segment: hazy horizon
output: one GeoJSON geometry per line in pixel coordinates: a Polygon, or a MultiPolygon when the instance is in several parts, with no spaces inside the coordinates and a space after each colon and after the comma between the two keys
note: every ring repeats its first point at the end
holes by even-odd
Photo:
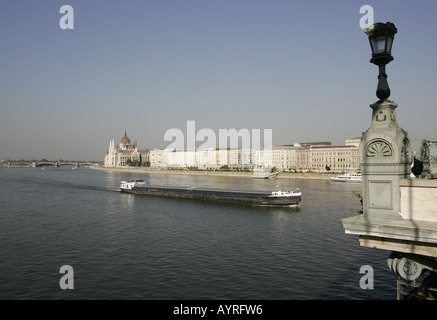
{"type": "Polygon", "coordinates": [[[392,51],[394,61],[387,65],[388,80],[392,93],[390,99],[399,105],[396,111],[400,126],[409,133],[411,139],[437,139],[435,124],[437,110],[430,96],[437,84],[437,66],[432,62],[437,51],[437,38],[433,27],[437,1],[370,1],[360,2],[344,0],[299,2],[287,0],[216,0],[108,1],[91,1],[79,0],[64,2],[51,0],[40,2],[26,0],[0,3],[1,74],[0,81],[0,159],[65,159],[103,161],[111,139],[118,143],[127,131],[128,137],[142,149],[167,146],[163,136],[168,129],[177,128],[185,132],[187,121],[196,121],[196,129],[273,129],[273,145],[315,141],[328,141],[335,145],[344,145],[344,140],[358,137],[370,127],[371,111],[369,105],[377,101],[376,94],[378,68],[370,62],[371,52],[367,36],[359,26],[361,5],[370,5],[374,8],[374,22],[393,22],[398,29],[392,51]],[[67,4],[74,8],[74,30],[61,30],[59,23],[61,18],[60,7],[67,4]]]}

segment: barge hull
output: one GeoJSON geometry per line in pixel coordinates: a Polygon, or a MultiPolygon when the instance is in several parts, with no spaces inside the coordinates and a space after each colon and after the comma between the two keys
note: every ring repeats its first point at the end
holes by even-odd
{"type": "Polygon", "coordinates": [[[170,188],[142,187],[136,186],[129,190],[120,190],[124,192],[141,195],[145,195],[167,197],[213,201],[239,203],[255,205],[286,206],[297,205],[301,201],[301,197],[300,193],[290,197],[272,197],[270,193],[261,191],[226,191],[214,189],[181,188],[170,188]]]}

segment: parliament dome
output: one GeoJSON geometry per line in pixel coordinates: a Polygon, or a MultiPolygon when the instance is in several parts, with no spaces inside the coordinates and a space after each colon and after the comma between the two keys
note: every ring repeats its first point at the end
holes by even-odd
{"type": "Polygon", "coordinates": [[[127,136],[126,132],[125,130],[125,134],[123,138],[121,139],[120,144],[125,145],[130,145],[131,143],[130,139],[127,136]]]}

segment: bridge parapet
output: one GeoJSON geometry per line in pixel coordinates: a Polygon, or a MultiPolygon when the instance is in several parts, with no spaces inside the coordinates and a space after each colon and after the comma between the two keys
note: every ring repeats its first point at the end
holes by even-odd
{"type": "Polygon", "coordinates": [[[374,216],[364,214],[342,220],[345,232],[349,234],[359,235],[359,242],[361,246],[385,250],[392,252],[387,261],[389,268],[405,280],[414,282],[427,270],[431,272],[431,277],[437,275],[437,204],[435,200],[437,196],[437,178],[435,174],[427,176],[432,179],[400,179],[399,183],[400,189],[400,219],[374,216]]]}
{"type": "Polygon", "coordinates": [[[418,221],[437,222],[437,205],[435,199],[437,199],[437,179],[400,179],[401,208],[400,213],[403,219],[418,221]]]}

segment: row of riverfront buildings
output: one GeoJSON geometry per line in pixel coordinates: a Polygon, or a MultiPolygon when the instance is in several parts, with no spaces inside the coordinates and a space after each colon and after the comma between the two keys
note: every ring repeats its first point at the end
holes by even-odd
{"type": "Polygon", "coordinates": [[[111,140],[104,161],[104,167],[111,167],[142,166],[158,169],[178,169],[195,168],[201,170],[240,169],[249,170],[256,168],[275,168],[279,171],[311,171],[352,172],[360,170],[358,155],[360,138],[345,141],[345,146],[332,146],[330,142],[296,143],[292,145],[283,145],[266,148],[247,149],[233,148],[222,149],[216,148],[209,148],[201,150],[171,149],[153,149],[139,150],[136,143],[132,143],[126,133],[117,146],[114,139],[111,140]]]}

